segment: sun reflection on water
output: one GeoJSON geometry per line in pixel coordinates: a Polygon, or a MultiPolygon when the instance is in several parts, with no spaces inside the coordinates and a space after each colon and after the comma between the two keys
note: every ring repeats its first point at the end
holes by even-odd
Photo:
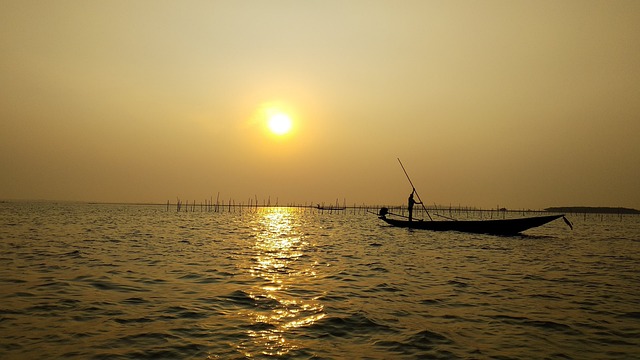
{"type": "MultiPolygon", "coordinates": [[[[313,324],[325,316],[324,307],[317,299],[319,294],[308,290],[317,275],[315,269],[317,265],[308,254],[311,246],[302,229],[301,210],[293,208],[268,208],[259,213],[253,229],[255,233],[255,242],[253,246],[253,257],[248,270],[252,278],[258,280],[250,294],[251,298],[260,305],[256,309],[247,313],[251,318],[252,326],[248,333],[253,342],[252,346],[263,355],[276,356],[283,355],[300,348],[295,338],[299,329],[313,324]],[[307,289],[304,293],[299,290],[307,289]]],[[[245,355],[250,356],[251,350],[244,348],[245,355]]]]}

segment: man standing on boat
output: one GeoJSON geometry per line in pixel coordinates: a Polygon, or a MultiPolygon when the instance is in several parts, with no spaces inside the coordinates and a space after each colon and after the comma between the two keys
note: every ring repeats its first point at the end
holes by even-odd
{"type": "Polygon", "coordinates": [[[412,191],[408,199],[408,220],[411,221],[412,221],[412,217],[413,207],[415,204],[422,204],[422,202],[418,202],[414,200],[415,187],[412,191]]]}

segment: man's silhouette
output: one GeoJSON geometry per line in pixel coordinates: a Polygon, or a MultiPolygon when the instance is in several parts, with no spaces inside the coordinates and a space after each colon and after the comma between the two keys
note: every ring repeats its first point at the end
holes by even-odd
{"type": "Polygon", "coordinates": [[[414,200],[415,187],[412,191],[408,199],[408,217],[409,221],[412,221],[412,216],[413,208],[414,204],[422,204],[422,202],[418,202],[414,200]]]}

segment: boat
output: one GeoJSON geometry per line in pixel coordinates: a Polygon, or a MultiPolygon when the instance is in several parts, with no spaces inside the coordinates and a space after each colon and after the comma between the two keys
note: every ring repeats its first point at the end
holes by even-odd
{"type": "Polygon", "coordinates": [[[381,208],[379,214],[379,218],[388,224],[397,227],[436,231],[454,231],[470,233],[474,233],[498,235],[516,235],[526,230],[544,225],[562,217],[568,226],[573,227],[563,214],[550,215],[546,216],[531,217],[508,219],[476,220],[449,220],[445,221],[435,220],[430,221],[416,220],[412,221],[397,219],[387,218],[388,210],[385,208],[381,208]]]}
{"type": "Polygon", "coordinates": [[[319,210],[335,211],[346,210],[346,207],[342,206],[343,207],[337,206],[330,206],[332,205],[326,206],[322,206],[319,204],[317,204],[316,208],[319,210]]]}
{"type": "MultiPolygon", "coordinates": [[[[340,206],[338,203],[338,199],[336,199],[336,201],[335,205],[331,205],[325,206],[324,203],[322,205],[318,204],[317,204],[316,208],[319,210],[335,211],[339,211],[346,210],[346,205],[340,206]]],[[[345,202],[346,204],[346,199],[345,202]]]]}
{"type": "Polygon", "coordinates": [[[423,202],[416,190],[403,164],[398,157],[399,163],[412,188],[412,192],[409,198],[409,211],[410,215],[412,207],[414,203],[422,204],[423,209],[429,217],[429,221],[417,220],[412,221],[410,216],[407,220],[386,218],[388,214],[400,217],[405,216],[390,213],[386,207],[382,207],[378,213],[378,217],[389,225],[406,228],[436,231],[454,231],[470,233],[474,233],[498,235],[516,235],[526,230],[541,226],[557,219],[562,218],[569,227],[573,229],[572,224],[566,219],[565,214],[507,219],[483,220],[459,220],[448,218],[448,221],[434,221],[426,210],[423,202]],[[418,202],[413,201],[413,194],[417,196],[418,202]]]}

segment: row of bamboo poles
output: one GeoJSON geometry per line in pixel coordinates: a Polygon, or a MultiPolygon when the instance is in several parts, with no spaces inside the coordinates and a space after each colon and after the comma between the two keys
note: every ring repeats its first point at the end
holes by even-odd
{"type": "MultiPolygon", "coordinates": [[[[278,207],[292,207],[321,213],[352,214],[361,214],[370,213],[377,214],[381,207],[387,207],[390,212],[404,216],[408,214],[406,205],[391,206],[387,205],[377,205],[355,204],[347,206],[345,200],[341,206],[320,204],[312,202],[301,204],[279,204],[278,199],[273,204],[270,197],[260,203],[256,195],[245,202],[237,202],[233,199],[223,200],[218,193],[214,201],[213,197],[199,201],[182,201],[179,197],[174,204],[168,199],[166,203],[166,211],[173,209],[178,212],[218,212],[239,213],[256,210],[261,208],[278,207]]],[[[546,212],[542,210],[523,209],[519,210],[508,210],[499,206],[493,209],[486,209],[474,207],[453,206],[445,207],[433,205],[425,207],[415,206],[413,210],[413,217],[417,219],[428,218],[427,211],[436,220],[469,218],[478,219],[496,219],[519,215],[524,216],[528,214],[546,212]]]]}
{"type": "Polygon", "coordinates": [[[317,210],[321,212],[334,213],[344,213],[348,210],[352,213],[370,212],[379,209],[379,206],[360,205],[346,206],[347,205],[339,206],[319,204],[312,202],[301,204],[280,204],[277,199],[273,204],[270,198],[260,203],[257,198],[249,198],[247,202],[241,202],[237,203],[232,198],[227,201],[221,200],[218,195],[214,203],[213,198],[203,200],[199,202],[195,200],[191,201],[187,200],[183,201],[177,197],[175,204],[167,199],[166,206],[166,210],[170,212],[172,208],[179,212],[231,212],[254,211],[259,208],[282,207],[287,207],[317,210]]]}

